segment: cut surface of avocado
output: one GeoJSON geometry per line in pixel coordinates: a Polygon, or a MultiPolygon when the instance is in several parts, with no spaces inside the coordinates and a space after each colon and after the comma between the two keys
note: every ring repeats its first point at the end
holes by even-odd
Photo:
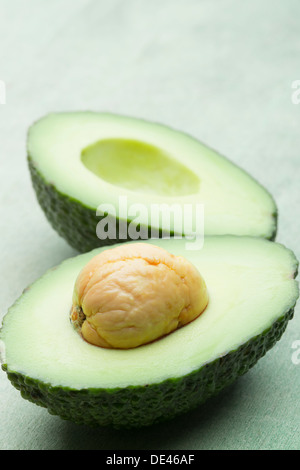
{"type": "MultiPolygon", "coordinates": [[[[183,210],[187,203],[194,207],[198,204],[204,205],[205,217],[204,229],[206,235],[221,235],[225,234],[259,236],[269,239],[275,238],[277,209],[273,199],[267,191],[249,175],[225,158],[192,137],[163,125],[134,118],[110,114],[86,112],[49,114],[35,123],[30,129],[28,135],[28,158],[33,184],[39,201],[53,227],[73,246],[80,251],[87,251],[99,246],[117,242],[108,239],[100,240],[96,234],[96,226],[99,219],[96,214],[97,207],[106,204],[114,208],[106,212],[118,220],[130,223],[135,217],[129,212],[124,215],[120,207],[120,197],[126,197],[127,206],[132,208],[137,201],[147,209],[139,217],[139,225],[163,232],[176,233],[177,229],[173,220],[151,220],[150,215],[153,204],[179,205],[183,210]]],[[[187,235],[183,227],[181,233],[187,235]]]]}
{"type": "Polygon", "coordinates": [[[3,366],[12,382],[26,398],[48,408],[50,412],[81,423],[106,425],[111,423],[116,427],[140,426],[173,416],[201,403],[219,391],[253,366],[262,355],[275,344],[283,332],[291,316],[298,297],[298,285],[295,279],[298,264],[292,252],[279,244],[262,239],[249,237],[222,236],[206,238],[203,250],[196,252],[185,250],[185,240],[150,240],[143,243],[153,243],[176,255],[184,256],[202,273],[206,283],[210,299],[207,309],[191,323],[154,342],[129,350],[121,350],[100,348],[84,341],[73,327],[69,319],[74,283],[79,272],[91,258],[107,248],[101,248],[65,261],[55,269],[49,271],[25,291],[5,316],[0,338],[3,345],[3,366]]]}

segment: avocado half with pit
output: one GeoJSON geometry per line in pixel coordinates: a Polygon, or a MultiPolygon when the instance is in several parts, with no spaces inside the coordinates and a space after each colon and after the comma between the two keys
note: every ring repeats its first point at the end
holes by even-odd
{"type": "Polygon", "coordinates": [[[295,279],[298,263],[293,253],[280,244],[255,237],[217,236],[206,237],[203,249],[195,252],[186,250],[185,239],[145,241],[161,247],[174,254],[183,256],[197,268],[205,280],[209,295],[209,302],[205,311],[191,323],[151,343],[125,350],[101,348],[85,342],[72,325],[69,319],[74,284],[79,272],[93,257],[108,248],[100,248],[65,261],[58,267],[49,271],[26,290],[5,316],[0,336],[2,347],[2,366],[14,386],[20,390],[23,397],[37,404],[48,408],[49,412],[68,420],[89,425],[111,425],[115,427],[135,427],[147,425],[170,418],[194,408],[222,390],[250,368],[279,340],[292,316],[298,296],[298,285],[295,279]]]}
{"type": "MultiPolygon", "coordinates": [[[[37,121],[30,129],[28,135],[28,161],[34,187],[41,207],[55,230],[80,252],[88,251],[100,246],[133,239],[128,233],[130,224],[139,228],[143,239],[177,234],[190,236],[183,222],[178,228],[179,217],[173,215],[172,206],[183,210],[188,205],[193,208],[203,204],[205,235],[222,235],[226,234],[256,236],[271,239],[276,238],[277,210],[272,196],[261,185],[245,172],[225,158],[192,137],[163,125],[123,116],[91,112],[51,114],[37,121]],[[107,235],[109,222],[115,222],[116,230],[112,236],[107,235]],[[103,223],[100,235],[96,230],[102,219],[103,223]],[[158,214],[152,216],[151,210],[156,205],[158,214]],[[169,207],[171,212],[159,212],[164,207],[169,207]],[[144,211],[139,210],[137,203],[142,204],[144,211]]],[[[193,227],[192,232],[196,232],[198,227],[193,227]]]]}

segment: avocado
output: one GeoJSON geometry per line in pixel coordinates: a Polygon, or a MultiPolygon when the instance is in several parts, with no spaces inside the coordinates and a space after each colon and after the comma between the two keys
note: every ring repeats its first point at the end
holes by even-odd
{"type": "Polygon", "coordinates": [[[184,224],[177,226],[179,217],[173,215],[172,208],[176,207],[183,211],[188,204],[195,213],[194,219],[200,220],[195,210],[200,204],[204,208],[204,235],[222,235],[226,234],[256,236],[274,240],[277,227],[277,208],[272,196],[263,187],[244,171],[210,148],[188,135],[163,125],[134,118],[106,113],[86,112],[56,113],[45,116],[32,125],[28,133],[27,149],[29,167],[33,185],[39,202],[52,226],[69,244],[80,252],[86,252],[98,247],[134,239],[128,232],[130,224],[141,229],[140,239],[184,235],[197,232],[197,226],[189,231],[184,224]],[[115,234],[107,235],[109,223],[115,223],[115,234]],[[137,202],[147,209],[136,215],[137,202]],[[158,206],[158,215],[151,217],[151,210],[154,205],[158,206]],[[170,209],[164,212],[163,207],[170,209]]]}
{"type": "Polygon", "coordinates": [[[106,349],[88,343],[79,335],[69,319],[74,284],[79,272],[95,256],[109,248],[103,247],[67,260],[57,267],[49,271],[27,289],[9,310],[4,319],[0,335],[2,347],[2,366],[14,386],[21,391],[22,397],[48,409],[51,413],[80,424],[95,426],[110,425],[118,429],[144,426],[174,417],[203,403],[250,369],[279,340],[292,316],[299,293],[296,279],[298,263],[293,253],[283,245],[257,237],[212,236],[206,238],[202,250],[194,251],[186,249],[185,239],[169,239],[149,240],[143,243],[154,244],[177,256],[183,256],[197,268],[205,280],[209,296],[208,306],[202,314],[190,323],[155,341],[129,350],[106,349]]]}

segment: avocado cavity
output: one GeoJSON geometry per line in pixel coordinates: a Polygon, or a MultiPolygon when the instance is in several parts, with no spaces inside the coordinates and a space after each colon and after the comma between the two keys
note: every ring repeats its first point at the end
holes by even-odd
{"type": "Polygon", "coordinates": [[[92,172],[103,180],[114,185],[127,189],[144,193],[152,193],[163,196],[175,197],[198,193],[200,181],[198,177],[189,169],[175,159],[170,157],[165,151],[153,145],[135,140],[121,139],[104,139],[84,149],[81,154],[81,159],[84,165],[92,172]]]}

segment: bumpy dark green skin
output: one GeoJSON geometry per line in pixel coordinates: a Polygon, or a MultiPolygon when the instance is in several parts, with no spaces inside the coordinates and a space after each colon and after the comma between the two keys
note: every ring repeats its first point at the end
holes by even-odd
{"type": "MultiPolygon", "coordinates": [[[[57,190],[54,185],[47,183],[36,167],[31,158],[27,157],[33,186],[39,203],[52,227],[74,248],[80,252],[87,252],[99,247],[123,242],[130,241],[130,238],[122,239],[119,238],[102,240],[97,237],[96,230],[97,225],[100,221],[101,217],[96,215],[96,209],[92,209],[62,193],[57,190]]],[[[146,227],[144,232],[149,239],[151,235],[151,227],[146,227]]],[[[163,233],[160,229],[155,236],[159,237],[163,237],[163,233]]],[[[116,224],[116,233],[119,234],[119,222],[117,219],[116,224]]],[[[128,221],[127,228],[130,225],[128,221]]]]}
{"type": "MultiPolygon", "coordinates": [[[[96,230],[97,225],[102,218],[96,215],[96,210],[83,205],[81,201],[77,201],[58,191],[53,184],[47,183],[32,160],[29,155],[28,161],[31,177],[38,201],[52,227],[74,248],[80,252],[86,252],[101,246],[110,245],[121,242],[130,241],[130,238],[122,239],[118,238],[101,240],[97,237],[96,230]]],[[[277,228],[277,212],[273,214],[274,222],[274,230],[269,239],[275,240],[277,228]]],[[[151,234],[151,227],[145,227],[144,233],[150,238],[151,234]]],[[[158,237],[163,237],[164,233],[160,229],[155,236],[158,237]]],[[[116,224],[116,232],[119,233],[119,224],[117,219],[116,224]]],[[[169,233],[165,235],[173,236],[175,233],[169,233]]]]}
{"type": "Polygon", "coordinates": [[[128,428],[145,426],[172,418],[194,408],[203,403],[209,398],[217,394],[240,376],[246,373],[280,339],[286,328],[288,322],[293,316],[294,309],[292,308],[274,323],[270,328],[229,353],[203,366],[198,370],[180,378],[166,380],[161,383],[142,386],[135,386],[117,389],[92,389],[74,390],[64,387],[54,387],[10,370],[6,364],[2,366],[14,386],[21,391],[23,398],[47,408],[50,413],[79,424],[94,426],[105,426],[110,425],[116,428],[128,428]]]}

